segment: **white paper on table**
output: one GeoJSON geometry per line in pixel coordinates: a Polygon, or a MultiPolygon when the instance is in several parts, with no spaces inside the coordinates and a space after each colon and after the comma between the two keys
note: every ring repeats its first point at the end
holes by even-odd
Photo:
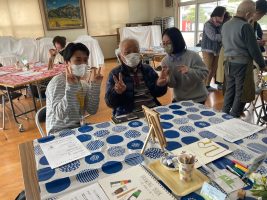
{"type": "Polygon", "coordinates": [[[243,121],[239,119],[233,118],[235,119],[231,119],[218,124],[213,125],[205,128],[207,130],[221,137],[230,142],[234,142],[242,139],[252,135],[255,133],[259,132],[259,131],[264,129],[264,127],[248,123],[243,121]]]}
{"type": "Polygon", "coordinates": [[[40,72],[28,71],[21,71],[23,72],[18,72],[13,74],[13,75],[17,75],[27,77],[41,74],[44,72],[40,72]]]}
{"type": "Polygon", "coordinates": [[[171,152],[175,154],[175,155],[179,155],[183,153],[187,153],[192,154],[196,156],[195,168],[198,168],[202,166],[227,155],[231,153],[232,151],[229,150],[216,143],[211,140],[207,138],[204,138],[199,141],[193,143],[182,147],[171,152]]]}
{"type": "Polygon", "coordinates": [[[225,169],[217,171],[214,173],[215,179],[214,181],[228,194],[235,191],[240,189],[244,187],[245,186],[243,181],[236,175],[232,173],[225,169]]]}
{"type": "Polygon", "coordinates": [[[85,187],[63,196],[57,199],[60,200],[109,200],[101,187],[98,183],[96,183],[86,187],[85,187]]]}
{"type": "Polygon", "coordinates": [[[50,166],[53,169],[63,165],[79,159],[89,155],[90,151],[85,147],[83,145],[74,135],[70,135],[62,138],[58,138],[52,141],[45,143],[40,143],[40,146],[44,154],[45,155],[50,166]]]}
{"type": "Polygon", "coordinates": [[[5,75],[10,73],[12,72],[0,71],[0,76],[3,75],[5,75]]]}
{"type": "Polygon", "coordinates": [[[216,188],[206,182],[205,182],[202,187],[200,194],[200,195],[205,198],[203,199],[211,200],[209,199],[216,200],[225,200],[226,196],[226,194],[225,194],[216,188]]]}

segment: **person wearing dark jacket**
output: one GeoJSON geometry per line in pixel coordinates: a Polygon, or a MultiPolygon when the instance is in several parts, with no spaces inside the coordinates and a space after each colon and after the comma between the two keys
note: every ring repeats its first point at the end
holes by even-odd
{"type": "Polygon", "coordinates": [[[168,71],[164,68],[159,77],[150,65],[142,64],[138,42],[134,39],[124,39],[120,44],[120,48],[119,57],[121,64],[112,70],[109,75],[107,81],[105,99],[107,106],[113,109],[113,115],[115,116],[141,111],[142,107],[140,106],[144,105],[148,107],[154,107],[160,105],[160,102],[156,98],[164,95],[167,91],[167,77],[168,71]]]}

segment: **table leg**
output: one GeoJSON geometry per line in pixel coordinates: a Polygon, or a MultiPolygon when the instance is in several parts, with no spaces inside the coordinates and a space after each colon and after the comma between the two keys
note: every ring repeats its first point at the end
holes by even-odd
{"type": "MultiPolygon", "coordinates": [[[[30,88],[32,96],[32,98],[34,106],[34,111],[37,112],[37,108],[35,98],[33,94],[32,85],[33,84],[30,84],[30,88]]],[[[41,98],[41,93],[40,95],[39,93],[41,91],[38,91],[39,98],[41,98]]],[[[38,90],[38,86],[37,85],[37,90],[38,90]]],[[[42,105],[42,104],[41,103],[41,105],[42,105]]]]}
{"type": "Polygon", "coordinates": [[[36,85],[39,98],[40,102],[40,106],[43,107],[42,102],[42,97],[40,89],[40,86],[38,82],[37,81],[36,85]]]}

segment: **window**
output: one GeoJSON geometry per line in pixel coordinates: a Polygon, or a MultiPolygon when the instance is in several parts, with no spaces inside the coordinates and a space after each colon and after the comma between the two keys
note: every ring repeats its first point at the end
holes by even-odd
{"type": "Polygon", "coordinates": [[[258,21],[258,22],[261,26],[262,30],[267,30],[267,15],[266,15],[264,16],[263,16],[261,20],[258,21]]]}
{"type": "Polygon", "coordinates": [[[195,11],[196,6],[194,5],[191,5],[187,6],[182,6],[180,9],[180,25],[179,29],[180,29],[188,47],[190,47],[194,46],[195,42],[194,40],[195,24],[196,23],[195,16],[196,15],[195,11]]]}

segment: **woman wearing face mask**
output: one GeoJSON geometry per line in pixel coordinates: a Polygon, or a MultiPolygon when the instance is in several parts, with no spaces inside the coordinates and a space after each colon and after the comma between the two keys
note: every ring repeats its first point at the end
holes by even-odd
{"type": "Polygon", "coordinates": [[[221,47],[222,36],[221,35],[221,26],[224,19],[224,15],[226,11],[226,8],[221,6],[217,6],[212,12],[210,20],[208,21],[204,24],[203,35],[201,45],[204,63],[205,63],[209,70],[209,74],[206,80],[206,86],[209,91],[211,91],[215,90],[214,88],[210,87],[210,83],[213,76],[214,78],[217,70],[219,54],[221,47]]]}
{"type": "Polygon", "coordinates": [[[174,96],[173,98],[173,102],[185,100],[192,100],[195,102],[204,104],[208,94],[208,92],[205,86],[204,81],[208,74],[208,70],[207,68],[198,54],[192,51],[186,49],[186,45],[183,37],[181,33],[177,28],[173,27],[165,30],[163,34],[163,38],[162,40],[164,49],[168,55],[162,60],[162,64],[163,69],[167,69],[169,74],[168,79],[168,86],[173,88],[173,92],[174,96]]]}
{"type": "Polygon", "coordinates": [[[113,69],[110,73],[107,81],[105,99],[106,103],[109,107],[113,108],[113,115],[116,116],[126,114],[133,112],[138,112],[142,110],[142,105],[145,105],[149,107],[154,107],[160,104],[156,98],[161,96],[165,94],[167,90],[167,73],[165,69],[158,78],[157,73],[153,70],[151,66],[142,64],[140,56],[139,43],[134,39],[124,39],[120,44],[120,51],[118,56],[121,62],[121,65],[113,69]]]}
{"type": "Polygon", "coordinates": [[[88,64],[89,52],[88,48],[84,45],[80,43],[70,43],[65,49],[63,53],[64,60],[66,65],[66,69],[65,73],[58,75],[51,80],[47,88],[46,93],[47,98],[46,105],[47,109],[46,116],[46,130],[48,134],[52,134],[56,132],[60,131],[64,129],[69,129],[79,127],[83,121],[83,117],[86,112],[90,114],[95,114],[97,111],[99,103],[100,86],[103,78],[98,70],[98,73],[95,72],[90,84],[80,79],[85,75],[87,68],[88,64]]]}

